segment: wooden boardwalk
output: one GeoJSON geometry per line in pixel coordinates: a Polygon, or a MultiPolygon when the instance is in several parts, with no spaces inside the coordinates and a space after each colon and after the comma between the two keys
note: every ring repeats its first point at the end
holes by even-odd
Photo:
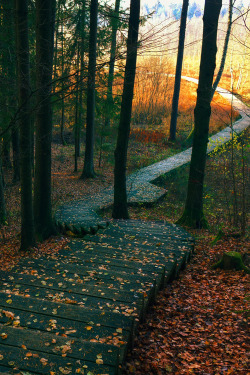
{"type": "Polygon", "coordinates": [[[159,289],[176,277],[188,260],[193,248],[193,241],[189,234],[177,226],[164,223],[132,221],[114,221],[108,228],[101,230],[96,234],[74,239],[59,253],[53,256],[36,259],[24,259],[9,272],[0,272],[0,373],[9,374],[43,374],[54,375],[61,374],[108,375],[118,374],[127,352],[132,346],[139,322],[144,319],[149,304],[153,302],[159,289]]]}

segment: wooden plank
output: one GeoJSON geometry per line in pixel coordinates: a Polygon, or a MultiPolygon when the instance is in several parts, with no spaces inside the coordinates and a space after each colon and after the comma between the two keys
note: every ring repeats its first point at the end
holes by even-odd
{"type": "MultiPolygon", "coordinates": [[[[168,255],[155,254],[154,252],[143,253],[135,254],[128,252],[126,258],[121,252],[114,253],[111,248],[103,248],[102,252],[96,253],[94,244],[93,246],[93,250],[90,249],[86,250],[74,250],[74,257],[69,258],[71,260],[77,256],[79,260],[84,258],[84,264],[87,265],[89,261],[89,263],[95,264],[95,263],[104,265],[109,263],[118,265],[120,263],[121,266],[127,266],[131,265],[134,269],[134,265],[140,269],[144,270],[144,266],[151,266],[161,267],[165,268],[165,272],[172,269],[177,258],[172,253],[168,255]],[[123,262],[131,262],[129,263],[125,263],[123,262]],[[134,263],[133,267],[131,263],[134,263]],[[112,262],[116,261],[116,263],[112,262]]],[[[62,250],[61,254],[63,255],[64,251],[62,250]]]]}
{"type": "Polygon", "coordinates": [[[95,364],[98,357],[102,358],[103,364],[113,367],[116,367],[116,371],[118,371],[119,356],[119,348],[113,345],[107,345],[100,343],[86,341],[76,338],[72,338],[64,337],[47,332],[33,331],[21,328],[22,327],[13,327],[0,324],[0,343],[10,346],[17,347],[21,347],[25,346],[25,349],[29,352],[34,350],[40,352],[58,355],[61,357],[71,359],[85,359],[89,362],[93,362],[95,364]],[[100,352],[102,356],[99,356],[100,352]]]}
{"type": "Polygon", "coordinates": [[[128,246],[133,252],[133,248],[142,251],[142,250],[147,251],[154,253],[158,252],[169,253],[175,253],[176,250],[182,249],[183,253],[191,251],[191,246],[185,245],[185,247],[181,241],[175,243],[167,241],[158,237],[153,237],[147,236],[140,237],[135,235],[127,236],[124,235],[123,238],[119,239],[116,237],[116,233],[105,233],[94,236],[91,238],[85,238],[84,241],[87,241],[85,247],[90,246],[101,246],[105,248],[111,247],[123,249],[128,246]]]}
{"type": "Polygon", "coordinates": [[[126,290],[130,290],[136,286],[136,288],[143,288],[148,289],[152,288],[156,280],[161,279],[162,275],[145,275],[139,274],[135,275],[127,273],[123,273],[116,271],[99,269],[95,269],[92,267],[74,266],[57,261],[42,261],[30,259],[26,259],[25,262],[21,263],[16,267],[12,269],[12,274],[13,273],[37,274],[41,277],[46,277],[51,275],[59,275],[63,276],[63,280],[71,280],[74,282],[84,283],[84,285],[95,284],[95,283],[109,285],[114,283],[119,284],[126,290]]]}
{"type": "Polygon", "coordinates": [[[135,229],[139,227],[143,229],[144,228],[150,229],[150,231],[157,230],[163,230],[164,233],[169,233],[171,236],[173,233],[178,236],[182,236],[182,238],[187,238],[192,242],[194,241],[193,237],[186,230],[179,226],[165,221],[149,221],[151,222],[140,220],[136,220],[130,219],[128,220],[115,220],[111,221],[110,225],[117,226],[125,229],[126,230],[127,228],[131,228],[135,229]]]}
{"type": "Polygon", "coordinates": [[[60,303],[57,303],[46,300],[37,299],[29,297],[28,298],[16,295],[11,294],[10,296],[4,293],[0,293],[0,306],[4,309],[10,307],[15,308],[26,311],[46,314],[56,319],[58,317],[65,318],[81,322],[87,324],[92,321],[96,324],[98,324],[109,327],[122,327],[132,332],[134,324],[134,319],[123,315],[105,311],[100,312],[99,310],[86,308],[73,305],[69,305],[60,303]]]}
{"type": "MultiPolygon", "coordinates": [[[[72,244],[72,255],[68,254],[69,257],[76,256],[83,257],[85,261],[90,258],[96,259],[100,257],[100,256],[105,258],[105,254],[110,258],[124,259],[124,261],[133,261],[147,265],[148,264],[160,264],[164,266],[165,261],[175,258],[174,251],[169,251],[165,248],[162,248],[149,245],[144,245],[132,244],[128,242],[124,242],[119,244],[119,248],[117,248],[117,240],[114,238],[108,242],[104,239],[102,245],[98,242],[89,242],[82,247],[81,248],[79,243],[72,244]]],[[[64,249],[59,253],[62,255],[66,255],[68,250],[64,249]]],[[[186,253],[183,249],[183,256],[186,253]]]]}
{"type": "Polygon", "coordinates": [[[109,327],[92,321],[84,322],[76,321],[72,319],[50,316],[42,312],[37,313],[32,311],[26,311],[16,307],[13,308],[7,307],[5,309],[1,309],[0,316],[0,323],[9,326],[20,327],[28,331],[35,332],[38,330],[42,332],[49,333],[71,339],[76,338],[86,341],[98,342],[103,344],[114,345],[121,348],[121,353],[124,353],[131,345],[133,337],[132,336],[132,331],[119,327],[109,327]],[[10,314],[13,316],[13,319],[9,318],[10,314]]]}
{"type": "MultiPolygon", "coordinates": [[[[91,259],[89,256],[86,260],[84,257],[84,252],[79,251],[79,252],[74,251],[67,255],[67,250],[63,250],[58,254],[52,256],[51,259],[58,259],[62,260],[67,261],[72,264],[79,264],[90,267],[101,267],[99,266],[107,267],[110,269],[123,270],[125,268],[134,272],[137,270],[147,273],[153,272],[157,272],[158,268],[160,270],[164,269],[164,266],[157,264],[152,265],[149,263],[144,264],[142,261],[135,262],[133,261],[128,261],[117,259],[111,258],[105,255],[105,253],[99,257],[95,257],[95,259],[91,259]]],[[[40,258],[40,260],[48,258],[40,258]]]]}
{"type": "Polygon", "coordinates": [[[44,289],[56,292],[60,294],[66,291],[75,295],[80,295],[83,301],[89,299],[85,305],[91,306],[91,302],[94,302],[92,297],[95,297],[97,305],[105,311],[106,311],[105,304],[109,304],[113,306],[114,310],[118,312],[122,310],[132,311],[136,310],[139,320],[144,319],[148,303],[155,297],[155,288],[145,289],[145,291],[134,288],[131,288],[132,291],[120,290],[113,286],[109,288],[101,285],[94,286],[69,282],[62,280],[61,281],[43,277],[37,278],[33,275],[5,274],[0,272],[0,277],[3,282],[11,284],[18,289],[21,285],[28,287],[31,285],[38,287],[40,290],[44,289]],[[98,305],[99,300],[100,304],[98,305]]]}
{"type": "Polygon", "coordinates": [[[38,375],[55,373],[56,375],[63,374],[74,374],[78,373],[82,374],[86,374],[86,370],[95,375],[107,375],[105,374],[113,375],[117,375],[117,371],[112,366],[94,364],[85,360],[77,360],[77,361],[52,354],[44,353],[33,350],[32,355],[27,357],[27,350],[21,348],[0,344],[0,351],[2,358],[1,362],[3,366],[8,367],[10,372],[15,371],[30,371],[38,375]]]}
{"type": "Polygon", "coordinates": [[[0,280],[7,282],[13,282],[17,284],[29,285],[33,285],[41,288],[45,288],[57,290],[58,292],[66,290],[86,296],[93,296],[101,299],[110,300],[116,300],[125,303],[134,303],[139,307],[143,308],[144,301],[143,300],[144,298],[142,292],[141,294],[136,290],[132,292],[124,290],[120,290],[116,287],[113,286],[109,288],[102,285],[84,285],[84,283],[79,283],[76,281],[68,281],[63,278],[56,277],[52,277],[42,275],[41,277],[35,275],[15,274],[16,273],[10,274],[0,271],[0,280]]]}
{"type": "MultiPolygon", "coordinates": [[[[10,371],[9,373],[10,368],[8,367],[2,366],[0,363],[0,373],[3,375],[11,375],[10,371]]],[[[29,373],[32,375],[35,373],[29,373]]]]}
{"type": "Polygon", "coordinates": [[[137,309],[136,303],[127,303],[119,302],[111,300],[106,300],[95,297],[82,295],[66,291],[60,292],[56,290],[46,288],[42,288],[36,287],[32,285],[26,285],[18,284],[11,282],[4,282],[0,287],[0,292],[24,296],[29,296],[33,298],[46,299],[58,303],[74,304],[78,305],[82,307],[99,310],[100,312],[105,311],[118,313],[122,314],[126,316],[131,316],[141,321],[142,315],[141,317],[142,311],[137,309]]]}
{"type": "Polygon", "coordinates": [[[124,267],[123,269],[110,267],[108,268],[101,265],[94,265],[82,266],[69,264],[69,262],[64,262],[62,259],[58,260],[49,260],[45,259],[41,260],[37,259],[25,259],[25,261],[19,263],[17,267],[13,268],[11,272],[21,272],[27,274],[39,272],[39,274],[43,273],[50,274],[51,270],[55,273],[61,272],[65,279],[80,278],[87,284],[91,283],[93,284],[95,280],[100,284],[111,285],[114,281],[121,284],[125,290],[137,289],[146,287],[147,291],[151,287],[155,288],[155,293],[163,284],[165,275],[164,268],[154,270],[146,273],[141,269],[135,266],[134,269],[136,273],[124,267]]]}
{"type": "Polygon", "coordinates": [[[53,269],[65,270],[69,273],[74,271],[76,273],[80,275],[88,271],[102,272],[104,276],[108,275],[111,277],[118,275],[122,277],[126,277],[126,275],[129,275],[130,279],[136,281],[139,275],[140,280],[155,280],[157,290],[163,285],[165,267],[154,266],[146,267],[140,267],[134,262],[130,262],[129,267],[124,266],[120,266],[110,265],[104,262],[100,263],[90,263],[89,261],[87,265],[79,265],[75,263],[69,262],[70,258],[60,257],[60,259],[45,258],[35,259],[28,259],[23,262],[19,263],[18,267],[32,269],[37,267],[53,269]]]}

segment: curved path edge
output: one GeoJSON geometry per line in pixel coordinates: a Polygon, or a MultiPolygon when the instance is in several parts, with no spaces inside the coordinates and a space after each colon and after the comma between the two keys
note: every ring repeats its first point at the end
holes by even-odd
{"type": "MultiPolygon", "coordinates": [[[[99,210],[109,207],[113,202],[113,187],[111,186],[94,195],[82,200],[74,201],[65,204],[58,208],[55,214],[55,222],[61,232],[70,231],[77,234],[95,233],[100,228],[104,228],[108,225],[108,221],[104,220],[98,214],[99,210]]],[[[186,150],[166,159],[143,168],[128,176],[127,183],[128,200],[129,204],[153,204],[163,197],[168,192],[164,189],[153,184],[160,177],[168,173],[189,163],[191,159],[192,146],[186,150]]],[[[207,153],[211,153],[217,148],[230,141],[232,137],[232,132],[239,134],[245,130],[250,124],[250,108],[248,107],[234,95],[230,92],[222,88],[218,87],[216,91],[231,103],[234,109],[238,111],[241,117],[231,127],[229,126],[209,138],[207,153]]],[[[182,76],[182,79],[198,84],[198,79],[182,76]]]]}

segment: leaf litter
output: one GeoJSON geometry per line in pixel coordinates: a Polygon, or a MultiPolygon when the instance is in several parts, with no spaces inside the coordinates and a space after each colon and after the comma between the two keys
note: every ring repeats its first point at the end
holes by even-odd
{"type": "Polygon", "coordinates": [[[212,270],[211,266],[225,250],[234,250],[240,247],[245,249],[248,243],[239,239],[230,239],[218,242],[213,248],[210,244],[212,238],[207,232],[204,239],[198,240],[195,249],[195,255],[185,270],[181,273],[180,278],[174,281],[158,296],[156,304],[152,307],[145,322],[139,328],[135,341],[135,346],[132,352],[128,355],[128,359],[123,369],[123,375],[136,374],[134,375],[193,374],[216,375],[224,374],[229,375],[249,375],[249,362],[247,340],[249,306],[247,292],[249,285],[249,276],[243,272],[233,271],[212,270]]]}

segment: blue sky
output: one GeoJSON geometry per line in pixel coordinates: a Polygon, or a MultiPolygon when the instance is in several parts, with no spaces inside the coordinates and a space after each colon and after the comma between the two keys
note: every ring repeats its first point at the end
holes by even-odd
{"type": "MultiPolygon", "coordinates": [[[[182,4],[182,0],[174,0],[176,1],[168,0],[141,0],[142,10],[143,10],[143,14],[147,14],[153,11],[156,7],[157,11],[157,15],[162,17],[165,16],[169,15],[170,12],[176,10],[176,8],[182,4]]],[[[199,8],[201,11],[204,7],[205,0],[190,0],[189,3],[189,8],[191,8],[196,2],[197,8],[197,16],[199,16],[199,8]]],[[[236,7],[242,4],[245,6],[250,6],[250,0],[236,0],[236,4],[235,5],[236,7]]],[[[123,4],[128,7],[130,2],[129,0],[123,0],[123,4]]],[[[228,0],[224,0],[223,2],[223,6],[225,9],[228,5],[228,0]]]]}

